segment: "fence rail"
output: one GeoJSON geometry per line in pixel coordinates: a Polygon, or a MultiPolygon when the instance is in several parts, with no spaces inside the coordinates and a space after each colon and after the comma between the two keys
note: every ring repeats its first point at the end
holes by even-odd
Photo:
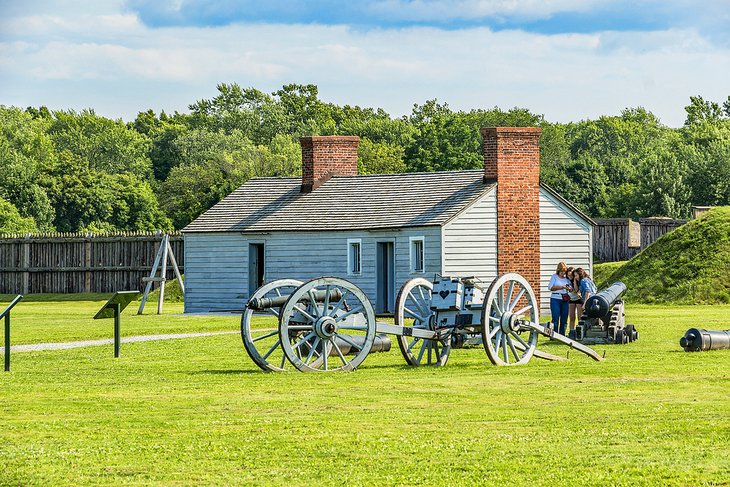
{"type": "MultiPolygon", "coordinates": [[[[0,293],[15,294],[46,293],[114,292],[120,290],[143,290],[142,278],[149,275],[163,235],[159,233],[124,233],[111,235],[77,234],[0,235],[0,293]]],[[[170,242],[181,271],[184,272],[184,244],[182,234],[170,234],[170,242]]],[[[173,280],[174,274],[169,269],[166,277],[173,280]]]]}

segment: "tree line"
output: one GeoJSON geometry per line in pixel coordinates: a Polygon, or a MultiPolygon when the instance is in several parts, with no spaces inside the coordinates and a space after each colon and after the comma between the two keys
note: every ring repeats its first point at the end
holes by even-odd
{"type": "Polygon", "coordinates": [[[247,180],[259,176],[295,176],[300,174],[301,154],[298,137],[310,135],[357,135],[361,138],[358,163],[360,173],[373,173],[477,169],[482,167],[480,126],[541,126],[541,178],[592,217],[690,216],[691,205],[730,205],[730,96],[723,104],[691,96],[682,128],[669,128],[645,108],[626,108],[620,115],[563,124],[550,122],[525,108],[456,111],[434,99],[414,106],[410,115],[397,118],[380,109],[327,103],[319,99],[317,86],[290,84],[271,94],[233,84],[219,84],[217,96],[190,104],[188,114],[142,111],[129,123],[96,115],[92,109],[50,111],[45,107],[0,107],[0,232],[162,230],[180,229],[247,180]]]}

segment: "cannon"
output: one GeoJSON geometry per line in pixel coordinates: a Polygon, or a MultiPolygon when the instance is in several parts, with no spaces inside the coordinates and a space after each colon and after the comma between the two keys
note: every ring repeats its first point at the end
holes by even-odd
{"type": "Polygon", "coordinates": [[[488,286],[473,279],[455,278],[438,276],[433,282],[419,278],[406,282],[398,294],[394,324],[376,321],[373,306],[363,291],[353,283],[338,277],[319,277],[306,282],[290,279],[283,279],[266,284],[253,293],[242,315],[241,332],[244,347],[255,364],[267,371],[283,371],[290,365],[303,372],[350,370],[356,369],[375,348],[386,352],[390,347],[390,340],[378,334],[395,335],[403,357],[409,365],[445,365],[452,348],[456,348],[470,337],[479,336],[490,362],[496,365],[521,365],[527,363],[533,356],[549,360],[564,360],[560,357],[537,350],[538,335],[549,336],[599,361],[603,358],[589,347],[556,333],[538,323],[539,305],[529,284],[521,275],[510,273],[495,278],[488,286]],[[262,319],[254,323],[252,317],[263,314],[271,317],[270,327],[262,319]]]}
{"type": "Polygon", "coordinates": [[[621,298],[627,289],[624,283],[618,281],[609,287],[589,297],[584,306],[583,311],[576,329],[576,340],[588,344],[620,344],[632,342],[638,339],[638,332],[635,325],[625,325],[625,316],[624,303],[621,298]]]}
{"type": "Polygon", "coordinates": [[[690,328],[680,340],[680,346],[687,352],[726,349],[730,349],[730,330],[710,330],[690,328]]]}

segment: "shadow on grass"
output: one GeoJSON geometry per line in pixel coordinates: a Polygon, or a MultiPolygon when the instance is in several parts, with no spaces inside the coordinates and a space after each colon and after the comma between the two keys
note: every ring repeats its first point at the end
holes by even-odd
{"type": "Polygon", "coordinates": [[[263,374],[268,373],[262,370],[248,370],[234,369],[230,370],[216,369],[209,370],[205,370],[193,372],[190,374],[195,375],[205,374],[218,375],[226,375],[249,374],[263,374]]]}

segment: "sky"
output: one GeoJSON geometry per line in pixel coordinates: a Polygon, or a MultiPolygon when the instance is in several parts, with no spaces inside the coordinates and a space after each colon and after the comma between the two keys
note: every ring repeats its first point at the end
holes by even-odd
{"type": "Polygon", "coordinates": [[[553,122],[568,122],[619,114],[624,108],[645,107],[671,127],[682,126],[689,97],[696,95],[721,103],[730,96],[730,0],[371,0],[226,0],[222,1],[190,0],[0,0],[0,105],[22,107],[44,105],[53,110],[93,108],[98,115],[130,121],[141,111],[187,112],[189,104],[216,96],[218,83],[235,83],[271,93],[288,83],[317,84],[322,101],[382,108],[393,116],[409,115],[414,105],[434,98],[456,110],[523,107],[553,122]]]}

